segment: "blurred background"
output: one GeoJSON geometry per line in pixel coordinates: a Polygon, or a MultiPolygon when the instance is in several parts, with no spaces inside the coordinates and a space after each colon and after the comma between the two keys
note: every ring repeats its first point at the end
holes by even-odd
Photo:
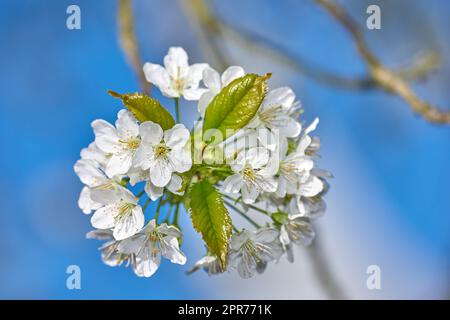
{"type": "MultiPolygon", "coordinates": [[[[317,224],[317,241],[312,249],[297,248],[295,264],[284,260],[270,265],[265,273],[244,281],[234,273],[211,277],[200,271],[188,277],[185,273],[204,253],[202,242],[185,213],[180,218],[185,236],[182,250],[188,255],[187,265],[181,267],[164,261],[156,274],[148,279],[136,277],[129,269],[108,267],[101,262],[98,250],[99,242],[85,239],[85,233],[91,229],[89,219],[76,206],[82,185],[72,169],[80,150],[94,139],[89,123],[98,117],[114,122],[120,103],[107,94],[108,89],[124,92],[140,91],[139,80],[119,43],[118,2],[107,0],[89,1],[85,0],[63,1],[3,0],[0,12],[0,90],[1,94],[0,123],[1,166],[0,298],[9,299],[202,299],[206,298],[289,299],[365,298],[374,299],[445,299],[450,297],[450,188],[450,126],[433,124],[414,114],[404,101],[375,87],[351,87],[321,76],[321,70],[350,79],[364,78],[368,75],[367,68],[347,31],[323,8],[312,0],[296,1],[245,0],[237,1],[206,1],[207,9],[198,1],[136,0],[132,2],[135,32],[141,61],[160,63],[170,46],[183,46],[189,54],[191,63],[208,62],[220,71],[225,65],[240,64],[249,72],[273,72],[270,87],[286,85],[293,88],[305,109],[302,119],[308,123],[318,115],[321,121],[317,132],[322,141],[320,166],[335,174],[327,200],[328,212],[317,224]],[[68,30],[66,9],[71,3],[81,7],[81,30],[68,30]],[[81,290],[68,290],[66,268],[74,264],[81,267],[81,290]],[[368,290],[366,268],[377,264],[381,270],[381,290],[368,290]],[[220,29],[207,19],[220,22],[220,29]]],[[[410,85],[426,101],[446,108],[450,108],[450,43],[448,39],[450,2],[417,0],[351,0],[335,2],[357,21],[370,48],[387,67],[403,67],[432,51],[440,56],[440,67],[410,85]],[[365,27],[366,9],[372,3],[381,7],[381,30],[370,30],[365,27]]],[[[183,102],[182,119],[189,127],[197,117],[196,104],[183,102]]],[[[151,93],[171,108],[172,104],[154,88],[151,93]]]]}

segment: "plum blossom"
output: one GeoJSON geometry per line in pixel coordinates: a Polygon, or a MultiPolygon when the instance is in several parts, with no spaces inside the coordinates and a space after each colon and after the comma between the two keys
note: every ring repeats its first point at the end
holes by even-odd
{"type": "Polygon", "coordinates": [[[141,139],[139,135],[139,127],[133,115],[128,111],[123,109],[119,111],[117,120],[114,126],[104,120],[96,120],[91,123],[95,134],[95,143],[99,149],[106,153],[111,155],[106,165],[105,170],[106,175],[110,177],[127,173],[132,164],[134,156],[141,143],[141,139]]]}
{"type": "Polygon", "coordinates": [[[209,64],[203,63],[188,65],[188,56],[184,49],[180,47],[171,47],[164,59],[164,67],[160,65],[151,63],[145,63],[143,69],[147,81],[157,86],[166,97],[177,98],[182,96],[187,100],[198,100],[205,91],[205,88],[199,88],[199,84],[202,79],[202,73],[209,64]]]}
{"type": "Polygon", "coordinates": [[[253,276],[256,271],[263,271],[267,263],[268,262],[279,259],[283,252],[281,244],[279,240],[279,231],[274,228],[262,228],[254,232],[245,229],[239,233],[233,235],[230,244],[231,251],[229,259],[232,266],[237,266],[238,274],[243,278],[249,278],[253,276]]]}
{"type": "Polygon", "coordinates": [[[190,134],[183,124],[177,124],[171,129],[164,132],[158,124],[149,121],[141,124],[139,130],[142,139],[142,143],[135,156],[134,166],[145,170],[149,170],[149,175],[151,183],[157,187],[165,187],[171,181],[172,173],[176,172],[181,173],[188,171],[191,167],[192,163],[189,144],[190,134]]]}
{"type": "Polygon", "coordinates": [[[181,236],[181,232],[174,226],[169,226],[165,223],[158,226],[155,220],[153,219],[136,235],[121,242],[118,247],[118,251],[125,254],[135,254],[136,258],[136,262],[134,270],[136,274],[141,277],[150,277],[156,272],[160,265],[162,256],[169,260],[173,263],[183,265],[186,263],[186,258],[183,252],[179,248],[178,240],[181,236]]]}
{"type": "Polygon", "coordinates": [[[258,147],[247,150],[242,150],[237,156],[235,161],[230,165],[235,174],[227,177],[223,184],[224,191],[228,193],[237,193],[241,190],[244,203],[254,203],[259,194],[264,191],[267,192],[275,192],[277,188],[275,177],[274,177],[278,168],[278,163],[271,158],[268,150],[262,147],[258,147]]]}
{"type": "Polygon", "coordinates": [[[94,201],[101,203],[104,206],[96,210],[91,219],[92,226],[98,229],[113,229],[113,235],[116,240],[121,240],[129,237],[141,230],[144,224],[144,216],[141,206],[137,204],[138,200],[128,189],[123,188],[120,192],[114,192],[110,190],[102,190],[96,189],[92,191],[92,197],[94,201]]]}
{"type": "Polygon", "coordinates": [[[203,71],[203,81],[207,89],[202,95],[198,103],[198,112],[204,117],[206,109],[208,105],[211,101],[223,88],[236,79],[244,76],[245,72],[243,68],[238,66],[229,66],[220,76],[217,71],[210,67],[205,68],[203,71]]]}

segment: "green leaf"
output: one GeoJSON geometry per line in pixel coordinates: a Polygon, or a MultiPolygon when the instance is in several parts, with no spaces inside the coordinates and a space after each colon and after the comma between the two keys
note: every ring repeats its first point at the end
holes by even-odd
{"type": "Polygon", "coordinates": [[[151,121],[160,125],[163,130],[168,130],[174,126],[175,122],[172,116],[159,102],[159,101],[144,94],[135,93],[133,94],[128,93],[124,94],[120,94],[109,89],[108,93],[112,96],[121,99],[126,108],[132,113],[139,122],[151,121]]]}
{"type": "Polygon", "coordinates": [[[219,259],[222,270],[225,270],[227,262],[228,246],[230,239],[232,226],[231,219],[220,194],[213,185],[206,181],[202,181],[194,184],[190,190],[189,194],[190,200],[190,212],[192,221],[195,229],[202,234],[202,237],[211,253],[219,259]]]}
{"type": "Polygon", "coordinates": [[[255,74],[248,74],[233,81],[221,90],[210,103],[207,107],[203,127],[203,132],[209,129],[219,129],[223,138],[226,139],[240,129],[247,125],[255,115],[261,104],[267,92],[267,80],[272,74],[261,76],[255,74]]]}

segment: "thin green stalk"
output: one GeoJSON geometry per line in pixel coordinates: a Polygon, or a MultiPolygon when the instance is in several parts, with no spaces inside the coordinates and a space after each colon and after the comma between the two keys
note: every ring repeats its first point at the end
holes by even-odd
{"type": "Polygon", "coordinates": [[[158,223],[158,219],[160,211],[160,209],[162,205],[162,197],[161,197],[158,202],[158,203],[155,214],[154,218],[156,223],[157,225],[158,223]]]}
{"type": "MultiPolygon", "coordinates": [[[[264,214],[270,216],[270,215],[267,211],[257,207],[251,204],[244,204],[246,205],[254,210],[264,214]]],[[[240,202],[239,199],[236,199],[225,194],[222,194],[222,196],[230,200],[236,202],[234,203],[240,202]]]]}
{"type": "Polygon", "coordinates": [[[178,221],[179,211],[180,203],[177,203],[175,209],[174,218],[172,224],[176,226],[177,228],[178,226],[178,221]]]}
{"type": "Polygon", "coordinates": [[[180,119],[179,102],[179,98],[174,98],[175,104],[175,108],[176,122],[179,123],[181,122],[180,119]]]}
{"type": "Polygon", "coordinates": [[[137,196],[137,198],[141,198],[142,196],[145,192],[145,190],[142,190],[137,196]]]}
{"type": "Polygon", "coordinates": [[[150,198],[148,198],[145,203],[143,207],[143,211],[145,211],[148,206],[150,202],[150,198]]]}
{"type": "Polygon", "coordinates": [[[242,216],[243,217],[251,224],[255,227],[257,228],[261,228],[261,226],[252,219],[245,213],[234,205],[228,202],[229,201],[225,201],[223,202],[227,205],[242,216]]]}

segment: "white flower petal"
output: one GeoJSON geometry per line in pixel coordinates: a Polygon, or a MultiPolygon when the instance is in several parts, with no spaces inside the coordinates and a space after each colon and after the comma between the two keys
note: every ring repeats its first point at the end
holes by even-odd
{"type": "Polygon", "coordinates": [[[137,205],[132,209],[130,214],[118,220],[115,226],[113,231],[113,235],[116,240],[122,240],[132,236],[142,229],[144,222],[144,216],[141,207],[137,205]]]}
{"type": "Polygon", "coordinates": [[[208,67],[203,70],[203,81],[206,87],[210,90],[212,94],[216,94],[221,90],[222,86],[221,79],[219,73],[211,67],[208,67]]]}
{"type": "Polygon", "coordinates": [[[315,196],[320,193],[323,189],[324,186],[322,181],[318,178],[314,176],[311,176],[308,180],[307,182],[300,184],[299,191],[298,189],[299,194],[304,196],[307,197],[311,197],[315,196]]]}
{"type": "Polygon", "coordinates": [[[189,69],[188,64],[188,56],[186,52],[183,48],[179,47],[170,47],[168,53],[164,58],[164,65],[169,75],[173,79],[181,79],[186,77],[189,69]]]}
{"type": "Polygon", "coordinates": [[[168,185],[166,186],[169,191],[175,194],[182,195],[180,194],[184,193],[179,191],[181,190],[183,181],[181,177],[175,174],[173,174],[171,179],[168,185]]]}
{"type": "Polygon", "coordinates": [[[156,123],[149,121],[147,121],[142,123],[139,127],[139,133],[141,137],[143,146],[144,145],[155,145],[160,143],[162,139],[163,135],[163,131],[160,125],[156,123]]]}
{"type": "Polygon", "coordinates": [[[222,86],[226,86],[234,80],[238,78],[242,77],[246,74],[243,68],[239,66],[229,66],[223,73],[221,77],[222,86]]]}
{"type": "Polygon", "coordinates": [[[176,97],[172,94],[176,93],[171,89],[170,77],[167,71],[160,65],[149,63],[145,63],[143,69],[145,76],[147,81],[153,84],[159,88],[164,95],[171,97],[176,97]]]}
{"type": "Polygon", "coordinates": [[[103,120],[94,120],[91,125],[94,131],[95,137],[95,142],[98,147],[103,151],[109,153],[113,153],[117,151],[119,137],[117,135],[116,129],[109,123],[103,120]]]}
{"type": "Polygon", "coordinates": [[[204,116],[207,108],[209,104],[213,99],[215,96],[215,94],[211,91],[205,91],[207,92],[203,93],[199,100],[198,105],[198,111],[203,118],[204,116]]]}
{"type": "Polygon", "coordinates": [[[151,251],[149,252],[139,254],[136,258],[136,265],[134,270],[136,274],[137,275],[141,277],[150,277],[156,272],[160,265],[161,261],[161,255],[158,250],[155,255],[152,255],[151,252],[152,248],[149,248],[144,251],[151,251]]]}
{"type": "Polygon", "coordinates": [[[164,257],[168,259],[173,263],[183,265],[186,263],[186,257],[179,249],[178,240],[174,237],[168,236],[163,239],[164,245],[161,246],[161,253],[164,257]]]}
{"type": "Polygon", "coordinates": [[[91,192],[90,188],[86,187],[83,187],[78,201],[78,205],[82,212],[86,214],[90,214],[91,212],[96,210],[102,207],[102,204],[96,202],[91,199],[91,192]]]}
{"type": "Polygon", "coordinates": [[[190,89],[185,89],[183,92],[183,96],[186,100],[191,101],[196,101],[200,99],[200,98],[207,90],[203,88],[188,88],[190,89]]]}
{"type": "Polygon", "coordinates": [[[269,159],[269,152],[266,148],[260,147],[256,147],[258,148],[251,148],[251,149],[247,151],[246,157],[247,161],[254,169],[258,169],[262,167],[268,163],[269,159]]]}
{"type": "Polygon", "coordinates": [[[181,173],[188,171],[192,166],[192,160],[191,155],[189,150],[183,149],[179,149],[177,150],[172,150],[169,155],[170,159],[171,162],[173,166],[173,170],[176,172],[181,173]]]}
{"type": "Polygon", "coordinates": [[[291,89],[287,87],[281,87],[270,91],[265,98],[262,104],[262,108],[263,108],[275,105],[279,105],[283,107],[284,109],[288,109],[291,107],[295,100],[295,94],[292,89],[291,89]]]}
{"type": "Polygon", "coordinates": [[[163,189],[162,187],[158,187],[152,184],[152,183],[150,180],[146,182],[145,187],[145,191],[152,201],[156,201],[157,199],[163,195],[163,189]]]}
{"type": "Polygon", "coordinates": [[[91,218],[91,223],[94,228],[103,229],[108,229],[114,227],[115,223],[115,221],[114,217],[118,212],[118,208],[117,206],[113,204],[114,205],[108,205],[101,208],[97,210],[96,211],[91,218]]]}
{"type": "Polygon", "coordinates": [[[125,151],[118,154],[116,154],[112,155],[106,167],[105,172],[106,173],[108,177],[113,177],[119,175],[126,174],[129,170],[131,167],[133,159],[133,154],[130,152],[125,151]]]}
{"type": "Polygon", "coordinates": [[[172,170],[173,172],[171,165],[167,162],[163,160],[158,160],[154,162],[154,166],[150,168],[150,178],[152,183],[156,186],[161,187],[165,187],[169,182],[171,178],[172,170]]]}
{"type": "Polygon", "coordinates": [[[224,180],[223,184],[223,188],[226,193],[234,193],[232,194],[238,193],[241,189],[244,183],[242,176],[238,173],[235,174],[230,176],[229,176],[224,180]]]}
{"type": "Polygon", "coordinates": [[[251,204],[254,203],[259,194],[260,193],[258,188],[256,186],[252,185],[244,184],[241,189],[242,194],[242,198],[243,202],[247,204],[251,204]]]}
{"type": "Polygon", "coordinates": [[[121,241],[118,245],[117,249],[120,253],[129,254],[136,254],[140,251],[146,240],[146,236],[141,234],[138,234],[138,235],[130,237],[121,241]]]}
{"type": "Polygon", "coordinates": [[[118,112],[118,119],[116,122],[116,126],[118,135],[123,139],[127,139],[138,136],[139,132],[139,126],[137,123],[137,121],[133,115],[128,110],[124,109],[123,109],[118,112]]]}
{"type": "Polygon", "coordinates": [[[186,128],[183,124],[176,124],[174,127],[164,132],[164,140],[167,146],[172,149],[179,149],[184,147],[189,139],[190,135],[189,131],[186,128]]]}

